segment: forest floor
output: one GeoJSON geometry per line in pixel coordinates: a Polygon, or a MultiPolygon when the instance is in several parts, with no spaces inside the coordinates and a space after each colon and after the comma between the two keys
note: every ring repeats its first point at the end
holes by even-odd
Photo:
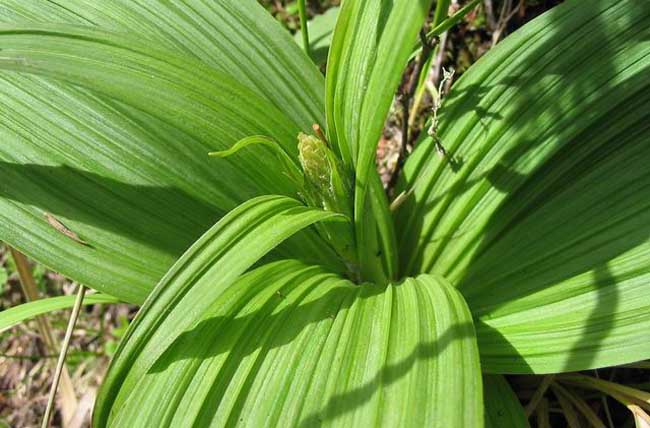
{"type": "MultiPolygon", "coordinates": [[[[0,427],[39,427],[46,404],[58,350],[49,348],[42,339],[42,325],[33,320],[0,334],[0,427]]],[[[96,392],[118,343],[136,312],[136,307],[124,304],[112,305],[91,305],[84,308],[75,328],[66,365],[69,388],[61,388],[59,394],[61,404],[66,405],[74,419],[66,428],[88,427],[96,392]]],[[[426,75],[426,87],[438,88],[445,70],[455,70],[455,80],[473,63],[514,30],[561,1],[557,0],[485,0],[482,7],[471,13],[455,28],[440,38],[438,50],[426,75]]],[[[402,137],[402,118],[400,106],[397,100],[378,148],[378,168],[385,184],[389,185],[397,160],[402,137]]],[[[634,421],[627,408],[600,393],[584,392],[579,396],[609,428],[634,427],[634,421]]],[[[7,247],[0,244],[0,310],[26,302],[15,264],[7,247]]],[[[645,363],[635,367],[614,367],[584,373],[650,391],[650,369],[645,363]]],[[[38,264],[33,264],[31,268],[40,296],[74,295],[77,285],[38,264]]],[[[531,426],[567,427],[566,418],[557,397],[550,391],[544,394],[539,406],[547,410],[543,416],[532,411],[531,426]]],[[[300,28],[296,2],[283,0],[259,0],[292,34],[300,28]]],[[[544,380],[544,376],[509,376],[509,380],[523,405],[527,405],[544,380]]],[[[431,92],[425,89],[418,100],[416,120],[412,121],[410,145],[422,129],[433,103],[431,92]]],[[[57,311],[47,315],[46,326],[59,344],[63,337],[71,311],[57,311]]],[[[307,2],[310,17],[318,16],[339,5],[339,0],[312,0],[307,2]]],[[[61,414],[57,410],[52,423],[53,428],[61,426],[61,414]]],[[[579,416],[583,427],[592,426],[579,416]]],[[[406,72],[405,81],[413,71],[411,66],[406,72]]],[[[459,8],[457,1],[452,1],[452,8],[459,8]]]]}

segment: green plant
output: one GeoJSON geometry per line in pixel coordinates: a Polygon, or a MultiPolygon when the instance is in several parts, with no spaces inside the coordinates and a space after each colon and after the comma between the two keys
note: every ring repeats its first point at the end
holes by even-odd
{"type": "MultiPolygon", "coordinates": [[[[342,4],[332,40],[325,79],[289,36],[252,0],[195,1],[187,4],[71,1],[64,7],[38,1],[0,0],[0,35],[0,136],[0,238],[34,258],[95,290],[142,307],[118,348],[97,400],[94,417],[95,426],[279,426],[358,425],[466,427],[526,425],[525,414],[503,378],[480,373],[555,373],[625,363],[650,357],[650,232],[650,108],[650,6],[630,0],[567,1],[505,40],[460,78],[445,101],[434,137],[422,138],[405,165],[397,188],[411,194],[393,214],[374,168],[375,149],[394,95],[432,0],[348,0],[342,4]],[[326,142],[317,135],[298,137],[299,133],[313,134],[312,124],[326,125],[326,142]],[[45,215],[55,216],[69,233],[48,225],[45,215]]],[[[448,2],[440,1],[435,16],[442,21],[448,2]]]]}
{"type": "Polygon", "coordinates": [[[4,293],[4,287],[9,277],[7,270],[4,266],[0,266],[0,294],[4,293]]]}

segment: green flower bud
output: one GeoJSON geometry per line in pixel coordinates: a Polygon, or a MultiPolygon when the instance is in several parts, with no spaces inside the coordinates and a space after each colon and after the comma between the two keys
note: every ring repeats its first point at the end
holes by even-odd
{"type": "Polygon", "coordinates": [[[342,162],[327,145],[319,138],[300,133],[298,139],[299,158],[304,174],[304,195],[309,205],[321,207],[326,210],[340,213],[352,218],[353,191],[351,178],[342,162]]]}
{"type": "Polygon", "coordinates": [[[316,137],[300,133],[298,137],[299,158],[304,174],[303,188],[301,195],[307,205],[342,214],[348,217],[351,221],[344,223],[336,222],[316,224],[316,228],[319,232],[343,259],[353,274],[358,270],[358,266],[352,222],[353,204],[353,183],[351,175],[343,163],[327,145],[324,141],[316,137]]]}

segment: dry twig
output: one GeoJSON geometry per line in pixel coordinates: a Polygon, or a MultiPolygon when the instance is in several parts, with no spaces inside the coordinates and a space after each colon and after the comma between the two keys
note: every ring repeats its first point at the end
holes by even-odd
{"type": "MultiPolygon", "coordinates": [[[[13,248],[9,247],[10,252],[14,260],[19,277],[22,290],[27,302],[38,300],[39,297],[36,283],[31,272],[31,268],[28,260],[25,255],[13,248]]],[[[61,411],[64,421],[69,419],[73,415],[78,404],[71,378],[66,367],[63,367],[61,383],[62,391],[62,396],[60,402],[61,411]]],[[[39,332],[44,344],[48,352],[56,352],[58,345],[54,335],[52,327],[46,316],[37,316],[36,320],[39,332]]]]}
{"type": "Polygon", "coordinates": [[[46,409],[41,426],[43,428],[47,428],[49,424],[51,417],[53,405],[63,369],[71,337],[82,305],[85,292],[85,287],[79,283],[77,295],[64,339],[54,375],[46,409]]]}

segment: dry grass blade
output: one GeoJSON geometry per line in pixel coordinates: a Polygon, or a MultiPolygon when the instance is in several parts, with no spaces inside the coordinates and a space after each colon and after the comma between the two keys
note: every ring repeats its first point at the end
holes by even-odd
{"type": "Polygon", "coordinates": [[[528,418],[535,412],[535,410],[540,403],[544,395],[552,382],[553,382],[555,375],[546,375],[542,380],[538,388],[533,395],[530,401],[525,408],[525,413],[528,418]]]}
{"type": "MultiPolygon", "coordinates": [[[[19,251],[9,246],[11,255],[15,263],[20,280],[20,284],[27,302],[38,300],[39,298],[37,286],[33,277],[28,259],[19,251]]],[[[64,366],[62,371],[61,388],[61,399],[59,403],[64,421],[68,421],[73,415],[78,404],[72,382],[67,368],[64,366]]],[[[37,316],[36,320],[39,332],[49,352],[56,352],[58,346],[49,321],[46,316],[37,316]]]]}
{"type": "Polygon", "coordinates": [[[93,387],[85,393],[79,400],[79,405],[75,413],[71,419],[68,424],[68,428],[83,428],[84,426],[87,415],[91,414],[93,405],[94,405],[96,395],[96,391],[93,387]]]}
{"type": "Polygon", "coordinates": [[[614,394],[628,396],[636,400],[643,407],[647,410],[650,410],[650,393],[624,385],[588,376],[577,374],[572,374],[570,375],[562,375],[559,381],[577,386],[583,388],[599,390],[615,398],[614,394]]]}
{"type": "Polygon", "coordinates": [[[640,400],[636,400],[633,398],[617,392],[611,392],[610,395],[615,399],[628,408],[633,415],[635,422],[637,428],[650,428],[650,417],[639,404],[640,404],[640,400]]]}
{"type": "Polygon", "coordinates": [[[550,424],[549,403],[547,398],[541,398],[536,408],[536,413],[537,417],[536,419],[538,428],[552,428],[550,424]]]}
{"type": "Polygon", "coordinates": [[[495,26],[492,36],[492,44],[495,45],[498,43],[502,35],[506,28],[508,23],[517,12],[518,10],[518,6],[512,7],[513,0],[506,0],[503,4],[498,21],[495,26]]]}
{"type": "MultiPolygon", "coordinates": [[[[14,260],[19,277],[22,290],[27,302],[34,301],[39,299],[37,286],[31,272],[31,267],[27,258],[22,253],[11,247],[9,247],[13,260],[14,260]]],[[[46,317],[38,316],[36,320],[38,324],[39,332],[41,333],[43,341],[50,350],[56,349],[56,344],[52,330],[52,329],[46,317]]]]}
{"type": "MultiPolygon", "coordinates": [[[[604,394],[601,396],[601,400],[606,417],[607,422],[609,428],[614,428],[614,422],[613,424],[612,413],[608,401],[608,396],[604,394]]],[[[616,367],[611,372],[609,380],[612,382],[616,373],[616,367]]],[[[600,378],[599,373],[595,368],[594,373],[597,378],[600,378]]]]}
{"type": "Polygon", "coordinates": [[[580,424],[578,415],[575,410],[571,402],[564,394],[560,393],[557,389],[557,385],[558,384],[554,383],[551,385],[551,389],[557,398],[566,420],[569,428],[580,428],[580,424]]]}
{"type": "Polygon", "coordinates": [[[69,322],[59,356],[50,392],[46,409],[41,426],[43,428],[47,428],[51,417],[53,405],[61,375],[64,367],[65,359],[74,327],[75,325],[82,305],[85,292],[85,287],[81,283],[78,287],[77,296],[69,322]]]}
{"type": "Polygon", "coordinates": [[[575,394],[570,390],[563,387],[556,382],[552,382],[551,388],[560,401],[563,398],[569,401],[587,420],[592,428],[606,428],[605,424],[602,421],[582,398],[575,394]]]}

